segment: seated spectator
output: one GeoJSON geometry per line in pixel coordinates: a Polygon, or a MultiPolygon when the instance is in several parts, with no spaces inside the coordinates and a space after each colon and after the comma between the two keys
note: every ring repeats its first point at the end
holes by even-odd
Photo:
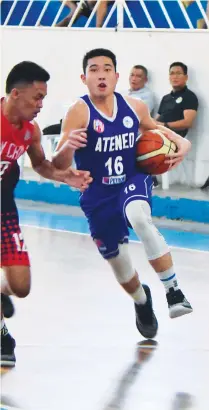
{"type": "MultiPolygon", "coordinates": [[[[198,22],[198,27],[196,28],[201,29],[209,29],[208,25],[206,23],[205,19],[200,19],[198,22]]],[[[206,8],[206,15],[209,23],[209,0],[208,0],[206,8]]]]}
{"type": "MultiPolygon", "coordinates": [[[[64,1],[66,6],[70,9],[70,12],[63,20],[56,24],[56,27],[67,27],[69,24],[72,18],[75,23],[81,15],[85,16],[88,18],[90,15],[96,3],[96,1],[88,0],[90,1],[84,1],[74,19],[73,17],[75,12],[77,10],[79,2],[81,1],[72,1],[60,0],[61,2],[64,1]]],[[[99,3],[96,13],[96,27],[102,27],[105,18],[107,13],[108,5],[108,4],[113,3],[113,1],[103,0],[99,3]]]]}
{"type": "MultiPolygon", "coordinates": [[[[205,18],[201,18],[197,20],[197,29],[207,29],[209,28],[207,24],[206,23],[205,18]]],[[[202,5],[205,10],[206,7],[206,16],[209,22],[209,0],[208,0],[206,5],[206,1],[205,3],[204,1],[202,5]]],[[[185,8],[189,7],[191,4],[195,2],[195,0],[182,0],[182,2],[185,8]]]]}
{"type": "Polygon", "coordinates": [[[150,89],[147,85],[148,79],[148,72],[147,68],[142,65],[135,65],[131,70],[129,78],[130,89],[128,91],[127,95],[131,96],[131,97],[140,99],[146,103],[148,107],[151,114],[153,113],[154,109],[154,95],[150,89]]]}
{"type": "MultiPolygon", "coordinates": [[[[150,114],[154,114],[154,95],[150,89],[147,85],[148,79],[148,72],[147,68],[142,65],[135,65],[131,70],[129,77],[129,82],[130,88],[126,94],[127,95],[131,96],[131,97],[140,99],[145,103],[146,103],[149,109],[150,113],[150,114]]],[[[156,187],[159,185],[156,177],[153,177],[153,186],[156,187]]]]}
{"type": "Polygon", "coordinates": [[[188,131],[192,126],[194,120],[196,116],[198,107],[198,101],[197,97],[194,92],[188,89],[186,83],[187,85],[188,76],[187,74],[188,70],[187,66],[181,62],[175,62],[170,65],[169,72],[170,82],[172,87],[172,91],[168,94],[163,97],[159,106],[157,119],[158,123],[163,125],[171,129],[179,134],[183,137],[187,136],[188,131]]]}

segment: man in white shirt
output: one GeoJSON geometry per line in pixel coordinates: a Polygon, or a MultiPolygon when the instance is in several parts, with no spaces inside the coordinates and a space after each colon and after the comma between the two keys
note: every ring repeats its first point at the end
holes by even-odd
{"type": "MultiPolygon", "coordinates": [[[[127,95],[129,95],[134,98],[141,99],[148,107],[151,115],[154,116],[154,95],[150,89],[146,84],[148,81],[148,72],[147,68],[142,65],[135,65],[131,70],[129,78],[130,89],[128,91],[127,95]]],[[[158,182],[156,177],[153,177],[153,181],[154,187],[158,187],[158,182]]]]}
{"type": "Polygon", "coordinates": [[[135,65],[131,70],[129,78],[130,89],[128,91],[128,95],[129,95],[134,98],[140,99],[147,104],[148,107],[151,114],[153,114],[154,108],[154,95],[150,89],[146,84],[148,80],[148,72],[147,68],[141,65],[135,65]]]}

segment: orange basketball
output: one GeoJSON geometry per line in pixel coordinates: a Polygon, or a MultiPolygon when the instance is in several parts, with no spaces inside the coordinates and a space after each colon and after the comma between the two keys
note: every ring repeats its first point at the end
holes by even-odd
{"type": "Polygon", "coordinates": [[[169,170],[170,166],[164,162],[167,158],[164,156],[167,154],[176,152],[177,150],[176,144],[168,139],[165,134],[158,130],[150,130],[143,133],[139,138],[137,142],[136,150],[136,154],[137,168],[141,171],[149,174],[156,175],[162,174],[169,170]]]}

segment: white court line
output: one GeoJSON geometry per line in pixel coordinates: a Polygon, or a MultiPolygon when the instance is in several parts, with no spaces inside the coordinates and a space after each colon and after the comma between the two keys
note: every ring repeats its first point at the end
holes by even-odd
{"type": "MultiPolygon", "coordinates": [[[[19,224],[23,227],[28,227],[36,229],[40,229],[44,230],[60,232],[71,234],[87,236],[91,236],[90,235],[89,233],[84,233],[72,231],[65,230],[53,228],[44,227],[33,225],[23,224],[19,224]]],[[[185,250],[189,252],[193,252],[204,253],[209,254],[209,251],[205,250],[202,250],[194,248],[195,249],[190,248],[186,248],[175,246],[169,246],[169,248],[183,251],[185,250]]],[[[140,243],[141,245],[141,241],[137,240],[132,240],[131,238],[130,242],[133,243],[140,243]]]]}

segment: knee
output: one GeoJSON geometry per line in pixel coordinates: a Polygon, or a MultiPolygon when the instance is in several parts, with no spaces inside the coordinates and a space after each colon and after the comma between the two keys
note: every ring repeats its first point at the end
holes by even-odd
{"type": "Polygon", "coordinates": [[[20,298],[24,298],[27,297],[30,292],[31,286],[31,280],[30,267],[26,266],[14,266],[16,267],[11,267],[8,269],[7,276],[8,283],[9,287],[11,290],[12,294],[20,298]]]}
{"type": "Polygon", "coordinates": [[[14,284],[16,285],[12,287],[12,293],[19,298],[24,298],[28,296],[30,292],[30,287],[31,289],[30,283],[25,283],[24,285],[18,284],[14,284]]]}
{"type": "Polygon", "coordinates": [[[152,221],[151,214],[151,210],[149,204],[145,201],[134,201],[130,203],[129,203],[126,208],[126,214],[129,221],[133,228],[134,229],[143,233],[145,229],[146,231],[146,227],[149,226],[152,221]]]}

